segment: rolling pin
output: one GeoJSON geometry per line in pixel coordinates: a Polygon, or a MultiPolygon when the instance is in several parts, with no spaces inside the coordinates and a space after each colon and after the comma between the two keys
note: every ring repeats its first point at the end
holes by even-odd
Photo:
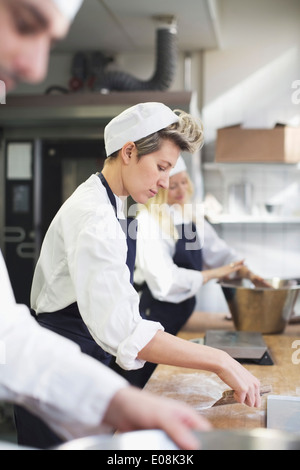
{"type": "MultiPolygon", "coordinates": [[[[234,390],[228,390],[224,391],[221,398],[212,405],[212,407],[218,406],[239,403],[235,400],[234,395],[234,390]]],[[[269,393],[272,392],[272,388],[269,384],[265,386],[261,386],[260,390],[260,394],[261,396],[269,393]]]]}

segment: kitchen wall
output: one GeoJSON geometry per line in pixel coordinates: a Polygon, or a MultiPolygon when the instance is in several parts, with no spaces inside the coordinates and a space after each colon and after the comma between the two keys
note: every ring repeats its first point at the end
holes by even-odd
{"type": "MultiPolygon", "coordinates": [[[[250,182],[253,188],[253,223],[231,223],[215,225],[216,230],[229,244],[237,249],[253,269],[265,276],[294,277],[300,278],[300,223],[293,217],[300,214],[300,165],[274,165],[270,164],[244,165],[214,165],[216,130],[222,127],[239,123],[247,127],[271,127],[277,122],[300,126],[300,105],[292,102],[293,83],[300,78],[300,2],[292,0],[286,2],[278,0],[245,2],[237,0],[220,1],[222,49],[204,52],[203,108],[202,113],[206,134],[206,143],[202,155],[204,167],[204,192],[213,194],[223,206],[225,213],[228,208],[228,189],[232,183],[250,182]],[[258,218],[268,216],[265,212],[265,203],[279,193],[291,195],[285,199],[285,206],[278,209],[279,215],[291,215],[290,222],[280,222],[280,216],[276,223],[255,223],[258,218]]],[[[222,308],[222,299],[216,295],[213,304],[212,300],[218,289],[211,286],[207,290],[210,294],[199,299],[199,308],[208,308],[213,311],[222,308]]]]}
{"type": "Polygon", "coordinates": [[[204,56],[204,71],[203,96],[204,104],[202,112],[206,128],[206,160],[213,160],[214,154],[214,147],[210,143],[214,141],[217,128],[238,123],[251,127],[258,126],[271,126],[276,122],[290,122],[296,125],[300,125],[300,105],[292,104],[292,83],[300,77],[299,65],[300,61],[300,2],[296,0],[255,0],[251,2],[236,0],[220,1],[222,49],[218,50],[207,51],[204,56]]]}
{"type": "MultiPolygon", "coordinates": [[[[216,130],[220,127],[238,123],[251,127],[271,127],[277,122],[300,126],[300,104],[292,103],[293,83],[300,78],[300,0],[219,0],[221,46],[220,50],[194,51],[191,56],[191,81],[188,86],[197,92],[199,109],[204,123],[206,141],[202,153],[203,175],[203,187],[197,188],[200,194],[212,193],[226,210],[230,183],[242,181],[250,182],[253,187],[253,216],[264,215],[265,205],[269,198],[300,183],[300,170],[298,165],[214,165],[216,130]]],[[[289,223],[277,221],[271,224],[254,222],[248,223],[231,223],[215,225],[216,230],[229,244],[237,249],[253,269],[266,276],[300,277],[300,224],[294,220],[289,223]]],[[[21,85],[15,93],[33,93],[42,92],[50,85],[67,85],[70,74],[72,56],[53,53],[50,64],[50,73],[44,83],[36,87],[21,85]]],[[[148,52],[144,54],[128,54],[116,57],[114,67],[144,79],[150,79],[154,68],[154,55],[148,52]]],[[[214,287],[208,286],[208,295],[201,294],[198,305],[212,311],[225,309],[222,296],[211,295],[214,287]],[[219,299],[213,303],[212,298],[219,299]]],[[[182,90],[185,86],[186,53],[180,52],[177,71],[171,90],[182,90]]],[[[294,197],[295,213],[299,209],[294,197]]]]}

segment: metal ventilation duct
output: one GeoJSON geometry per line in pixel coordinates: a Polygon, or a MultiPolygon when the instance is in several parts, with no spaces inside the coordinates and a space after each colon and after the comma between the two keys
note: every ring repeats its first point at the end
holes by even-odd
{"type": "Polygon", "coordinates": [[[102,92],[109,91],[132,91],[155,90],[163,91],[168,89],[172,83],[175,75],[177,62],[177,27],[172,16],[172,21],[168,24],[165,22],[157,27],[156,36],[156,69],[152,77],[147,81],[139,79],[127,73],[119,71],[114,71],[104,72],[103,76],[98,76],[94,84],[94,91],[98,91],[102,92]]]}

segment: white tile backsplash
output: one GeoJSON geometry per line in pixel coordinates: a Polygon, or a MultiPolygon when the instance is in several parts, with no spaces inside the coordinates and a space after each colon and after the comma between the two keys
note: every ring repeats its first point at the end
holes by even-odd
{"type": "MultiPolygon", "coordinates": [[[[278,222],[274,223],[226,223],[213,225],[217,232],[228,244],[237,250],[253,270],[265,277],[300,278],[300,217],[299,222],[291,223],[278,222]]],[[[238,164],[218,165],[208,164],[203,167],[204,190],[205,194],[210,193],[214,195],[226,210],[227,204],[227,189],[233,181],[249,181],[253,186],[253,216],[266,214],[265,204],[269,198],[288,188],[296,182],[300,188],[300,170],[297,165],[280,165],[266,164],[256,165],[238,164]]],[[[219,307],[219,311],[224,311],[224,305],[222,297],[220,302],[210,301],[203,291],[199,296],[197,305],[198,309],[204,306],[206,310],[215,311],[219,307]]],[[[291,206],[296,216],[298,206],[300,214],[300,196],[299,200],[287,201],[285,207],[291,206]]]]}
{"type": "Polygon", "coordinates": [[[250,183],[253,188],[253,210],[257,215],[258,209],[264,213],[265,204],[272,198],[279,194],[291,192],[292,187],[298,186],[299,201],[295,201],[296,197],[290,200],[286,197],[286,205],[290,204],[295,212],[300,211],[300,171],[297,165],[281,165],[263,164],[259,165],[253,164],[227,164],[220,165],[208,164],[203,167],[204,187],[205,194],[212,193],[226,209],[228,205],[228,195],[231,184],[250,183]]]}

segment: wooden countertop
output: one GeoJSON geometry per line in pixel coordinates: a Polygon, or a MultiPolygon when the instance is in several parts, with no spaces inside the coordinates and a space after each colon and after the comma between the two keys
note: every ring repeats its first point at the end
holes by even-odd
{"type": "MultiPolygon", "coordinates": [[[[233,429],[266,427],[266,397],[262,397],[262,406],[258,409],[239,404],[211,407],[221,396],[223,391],[229,388],[215,374],[208,372],[169,366],[159,365],[146,386],[147,390],[157,394],[184,401],[197,410],[211,422],[214,428],[225,429],[233,429]]],[[[300,361],[300,324],[296,322],[288,325],[283,334],[275,335],[264,335],[264,339],[268,347],[274,362],[273,366],[266,366],[251,364],[243,365],[260,380],[262,385],[272,385],[272,394],[298,396],[300,395],[300,365],[293,361],[293,355],[300,361]],[[298,348],[292,348],[294,340],[299,340],[298,348]],[[295,354],[298,349],[299,354],[295,354]]],[[[233,322],[227,319],[225,314],[211,314],[199,312],[195,312],[178,336],[188,340],[203,337],[207,329],[221,329],[234,330],[233,322]]]]}

